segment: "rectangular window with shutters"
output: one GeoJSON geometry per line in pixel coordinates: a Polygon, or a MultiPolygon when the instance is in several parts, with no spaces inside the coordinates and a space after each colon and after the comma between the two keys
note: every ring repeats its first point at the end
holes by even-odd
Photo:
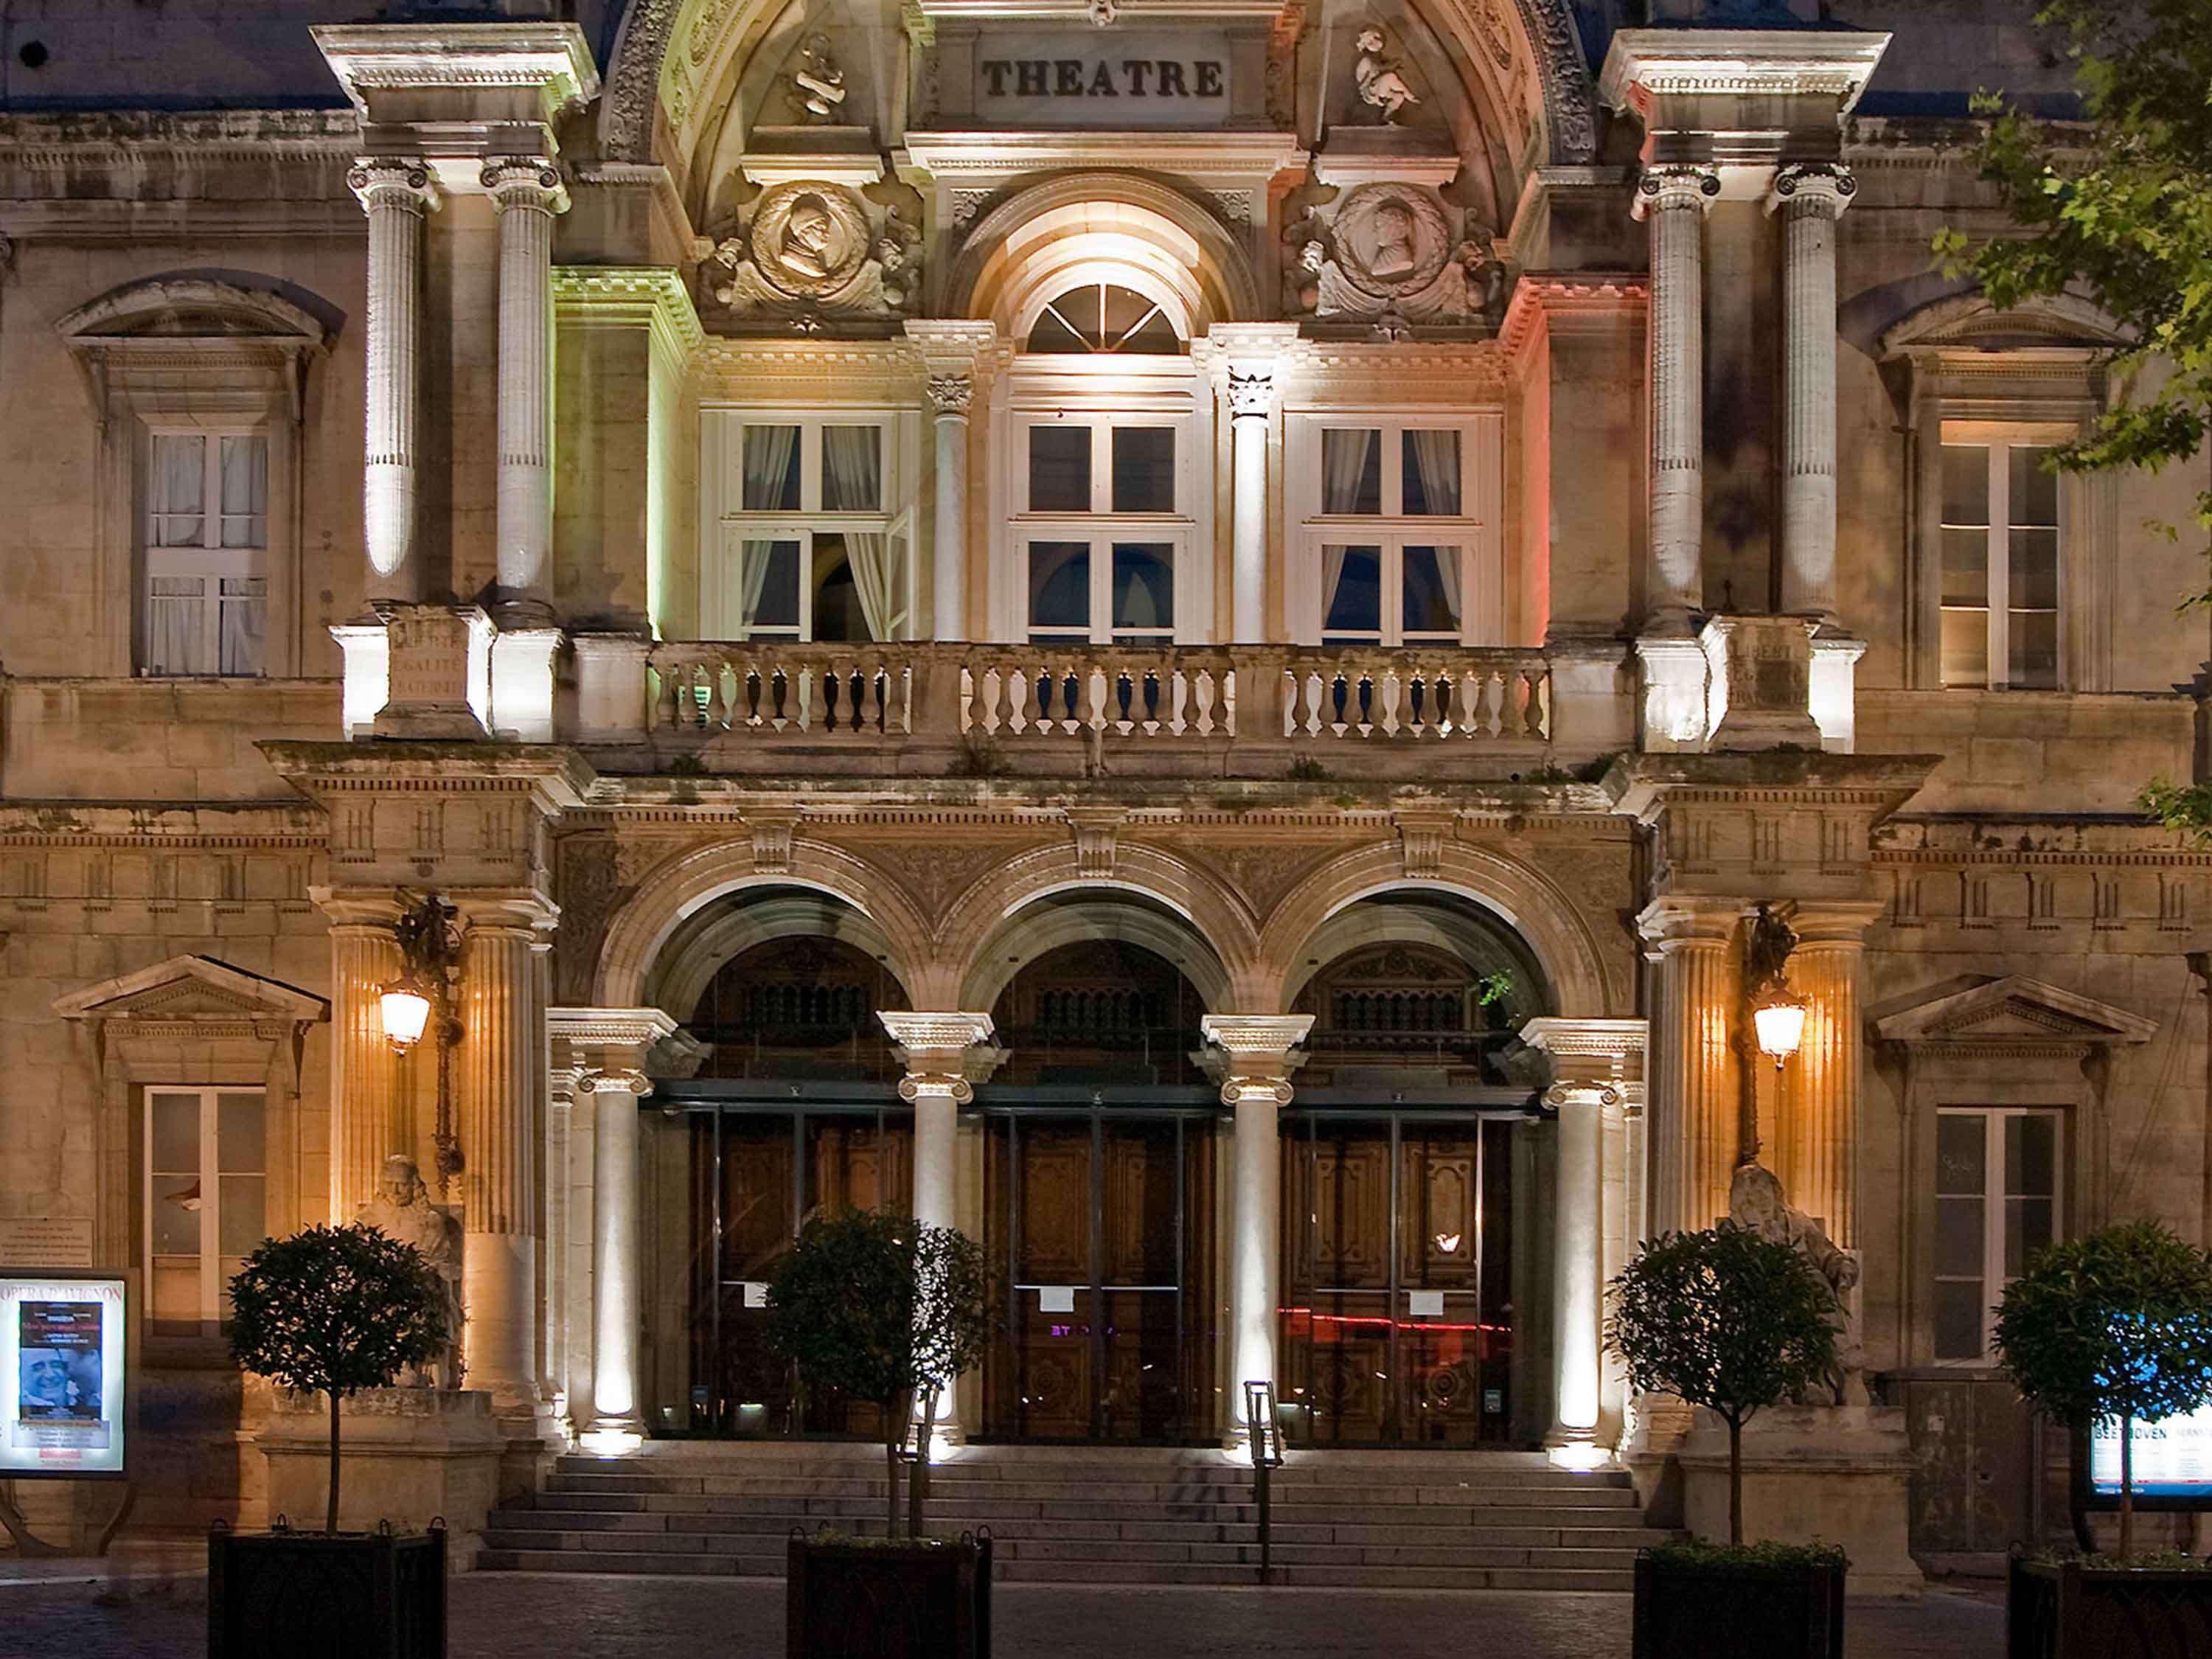
{"type": "Polygon", "coordinates": [[[269,441],[262,433],[157,429],[149,434],[138,669],[143,675],[168,677],[256,677],[266,672],[269,520],[269,441]]]}
{"type": "Polygon", "coordinates": [[[2060,678],[2061,521],[2057,477],[2047,468],[2050,445],[2002,441],[1944,443],[1942,447],[1941,676],[1944,686],[1996,689],[2057,689],[2060,678]]]}
{"type": "Polygon", "coordinates": [[[228,1282],[267,1234],[265,1109],[264,1091],[252,1088],[149,1086],[144,1091],[146,1118],[144,1180],[146,1283],[149,1317],[160,1326],[218,1326],[228,1318],[228,1282]]]}
{"type": "Polygon", "coordinates": [[[1996,1303],[2032,1256],[2061,1237],[2061,1114],[2041,1109],[1960,1108],[1942,1109],[1937,1114],[1933,1263],[1935,1358],[1942,1364],[1991,1364],[1996,1303]]]}

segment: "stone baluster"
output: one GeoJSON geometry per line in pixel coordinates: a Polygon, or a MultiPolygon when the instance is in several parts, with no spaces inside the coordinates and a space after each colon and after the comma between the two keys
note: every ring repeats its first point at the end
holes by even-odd
{"type": "Polygon", "coordinates": [[[1249,1438],[1243,1386],[1248,1382],[1277,1382],[1281,1165],[1279,1114],[1294,1095],[1289,1078],[1304,1058],[1293,1052],[1311,1030],[1312,1016],[1206,1015],[1201,1023],[1203,1036],[1223,1051],[1222,1100],[1233,1109],[1230,1286],[1231,1370],[1226,1381],[1232,1447],[1249,1438]]]}
{"type": "Polygon", "coordinates": [[[349,173],[348,182],[364,208],[368,222],[364,527],[368,556],[367,595],[371,600],[415,601],[422,598],[423,584],[414,546],[422,311],[422,265],[425,215],[439,206],[438,192],[422,161],[366,156],[349,173]]]}
{"type": "Polygon", "coordinates": [[[1645,633],[1686,636],[1705,605],[1701,555],[1703,420],[1702,251],[1705,212],[1721,187],[1717,173],[1707,168],[1674,166],[1647,169],[1640,180],[1634,211],[1650,225],[1650,568],[1645,633]]]}
{"type": "Polygon", "coordinates": [[[554,218],[568,206],[559,170],[544,157],[514,157],[491,161],[482,168],[481,183],[497,210],[499,252],[497,550],[498,598],[532,623],[550,620],[552,590],[551,544],[552,491],[551,413],[552,307],[550,275],[554,218]]]}
{"type": "Polygon", "coordinates": [[[935,483],[933,556],[934,639],[955,643],[966,639],[967,477],[969,408],[975,387],[971,373],[931,374],[926,388],[933,418],[935,483]]]}
{"type": "Polygon", "coordinates": [[[1836,573],[1837,364],[1836,221],[1857,189],[1850,169],[1832,161],[1785,165],[1777,174],[1768,204],[1784,221],[1784,337],[1785,412],[1783,467],[1781,595],[1783,611],[1834,623],[1838,610],[1836,573]]]}

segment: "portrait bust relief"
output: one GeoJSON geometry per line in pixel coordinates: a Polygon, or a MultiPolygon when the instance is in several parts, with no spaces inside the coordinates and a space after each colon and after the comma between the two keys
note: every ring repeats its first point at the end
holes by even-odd
{"type": "Polygon", "coordinates": [[[737,318],[831,319],[844,317],[883,317],[902,313],[919,299],[921,276],[921,235],[896,206],[872,210],[857,191],[840,184],[803,180],[772,185],[757,198],[749,221],[716,239],[702,239],[696,249],[708,295],[737,318]]]}
{"type": "Polygon", "coordinates": [[[847,191],[833,185],[800,183],[777,185],[764,192],[752,224],[752,248],[758,272],[770,286],[792,297],[817,298],[830,294],[852,278],[868,253],[871,240],[866,216],[860,203],[847,191]]]}

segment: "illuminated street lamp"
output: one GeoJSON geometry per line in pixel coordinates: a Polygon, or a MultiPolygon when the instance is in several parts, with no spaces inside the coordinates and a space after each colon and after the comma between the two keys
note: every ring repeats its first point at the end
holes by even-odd
{"type": "Polygon", "coordinates": [[[387,985],[380,994],[380,1007],[383,1031],[397,1053],[404,1055],[423,1036],[432,1009],[432,998],[409,976],[387,985]]]}
{"type": "Polygon", "coordinates": [[[434,1139],[436,1171],[442,1196],[464,1164],[453,1124],[451,1082],[451,1053],[462,1031],[453,1011],[453,989],[459,959],[461,939],[453,908],[428,893],[418,902],[409,904],[392,927],[405,966],[402,977],[382,987],[378,1004],[382,1029],[396,1054],[404,1057],[428,1033],[435,1042],[437,1053],[437,1092],[434,1139]]]}
{"type": "Polygon", "coordinates": [[[1778,1070],[1800,1050],[1807,1014],[1807,1006],[1789,989],[1785,983],[1771,988],[1753,1008],[1752,1014],[1759,1049],[1773,1059],[1778,1070]]]}

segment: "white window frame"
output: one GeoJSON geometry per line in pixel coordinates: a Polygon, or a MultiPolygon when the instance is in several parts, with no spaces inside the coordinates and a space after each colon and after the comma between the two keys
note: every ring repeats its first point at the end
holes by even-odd
{"type": "MultiPolygon", "coordinates": [[[[2063,1108],[2044,1105],[2008,1106],[1960,1105],[1938,1107],[1936,1147],[1941,1148],[1940,1125],[1944,1118],[1975,1118],[1984,1124],[1982,1273],[1975,1281],[1984,1286],[1980,1352],[1971,1358],[1933,1358],[1936,1364],[1952,1369],[1986,1369],[1994,1364],[1995,1309],[2011,1278],[2005,1273],[2005,1213],[2004,1123],[2011,1119],[2043,1118],[2051,1123],[2053,1147],[2052,1193],[2052,1242],[2066,1237],[2066,1115],[2063,1108]]],[[[1936,1273],[1932,1249],[1941,1221],[1931,1218],[1927,1267],[1930,1289],[1929,1336],[1931,1352],[1935,1339],[1934,1289],[1942,1284],[1969,1281],[1936,1273]]],[[[1931,1190],[1938,1212],[1942,1200],[1940,1170],[1935,1172],[1931,1190]]]]}
{"type": "MultiPolygon", "coordinates": [[[[2051,423],[1944,420],[1940,428],[1941,448],[1980,447],[1988,457],[1985,584],[1985,646],[1988,670],[1984,684],[1957,684],[1943,678],[1942,658],[1943,613],[1970,608],[1944,605],[1942,592],[1942,549],[1940,538],[1955,528],[1942,520],[1942,457],[1937,456],[1934,509],[1940,538],[1934,556],[1938,614],[1936,633],[1938,684],[1950,690],[2015,690],[2010,678],[2010,534],[2014,528],[2041,528],[2014,526],[2009,497],[2011,451],[2020,448],[2053,448],[2074,441],[2077,428],[2051,423]]],[[[2068,658],[2069,496],[2063,477],[2056,481],[2056,544],[2055,669],[2052,686],[2016,688],[2039,690],[2069,690],[2068,658]]]]}
{"type": "Polygon", "coordinates": [[[1191,413],[1140,408],[1085,409],[1071,410],[1016,410],[1007,423],[1012,511],[1008,522],[1019,609],[1018,638],[1042,643],[1048,641],[1109,644],[1116,637],[1111,617],[1112,550],[1115,543],[1165,544],[1171,562],[1174,623],[1156,638],[1161,647],[1189,638],[1198,626],[1191,615],[1196,523],[1194,515],[1195,425],[1191,413]],[[1030,545],[1037,542],[1083,543],[1089,547],[1091,603],[1087,635],[1030,627],[1030,545]],[[1116,513],[1112,508],[1112,449],[1114,431],[1126,428],[1167,429],[1175,433],[1174,495],[1170,512],[1116,513]],[[1091,511],[1086,514],[1030,510],[1030,433],[1036,428],[1087,427],[1091,434],[1091,511]]]}
{"type": "MultiPolygon", "coordinates": [[[[142,1261],[149,1319],[154,1317],[156,1263],[155,1218],[158,1204],[166,1200],[155,1177],[153,1121],[156,1097],[192,1096],[198,1100],[199,1276],[198,1322],[210,1326],[227,1319],[226,1289],[221,1248],[222,1176],[258,1175],[263,1182],[263,1221],[264,1236],[269,1227],[273,1183],[269,1168],[271,1133],[270,1091],[264,1082],[216,1085],[148,1084],[142,1088],[143,1155],[141,1175],[143,1192],[142,1261]],[[259,1170],[225,1170],[222,1165],[219,1132],[221,1097],[251,1095],[262,1104],[263,1166],[259,1170]]],[[[164,1314],[165,1322],[183,1322],[164,1314]]]]}
{"type": "Polygon", "coordinates": [[[1292,410],[1285,415],[1286,494],[1295,526],[1289,598],[1290,630],[1295,643],[1319,646],[1324,636],[1322,550],[1328,545],[1374,545],[1382,550],[1379,649],[1506,644],[1503,550],[1504,416],[1497,411],[1331,409],[1292,410]],[[1462,627],[1456,641],[1431,634],[1406,640],[1403,627],[1403,556],[1407,546],[1455,547],[1461,551],[1462,627]],[[1459,432],[1461,450],[1461,514],[1408,515],[1387,510],[1401,503],[1403,434],[1408,430],[1459,432]],[[1324,514],[1323,435],[1328,429],[1368,429],[1380,433],[1382,513],[1373,514],[1324,514]]]}
{"type": "Polygon", "coordinates": [[[813,640],[814,544],[817,536],[878,532],[904,543],[899,591],[894,597],[889,631],[894,640],[914,637],[920,550],[915,539],[913,498],[919,419],[915,413],[881,406],[834,409],[727,405],[702,410],[702,431],[703,492],[701,605],[702,633],[711,639],[813,640]],[[827,511],[823,508],[823,429],[830,427],[876,426],[879,431],[883,506],[874,512],[827,511]],[[799,625],[746,628],[743,619],[743,548],[748,541],[797,541],[799,562],[799,625]],[[795,510],[748,511],[743,504],[744,430],[748,426],[797,426],[801,461],[800,506],[795,510]]]}
{"type": "Polygon", "coordinates": [[[258,678],[268,677],[273,647],[270,545],[275,482],[276,447],[265,423],[149,422],[145,429],[147,464],[139,530],[142,570],[133,652],[134,666],[141,678],[258,678]],[[194,543],[161,543],[157,520],[179,515],[155,514],[154,494],[158,471],[153,460],[158,440],[176,438],[200,441],[204,449],[200,541],[194,543]],[[186,676],[151,666],[153,583],[162,579],[196,580],[207,584],[198,599],[202,660],[216,665],[207,673],[186,676]],[[260,514],[262,534],[257,545],[234,547],[223,545],[224,514],[221,500],[222,443],[228,439],[249,439],[263,445],[264,490],[260,514]],[[262,663],[249,672],[224,674],[221,667],[222,617],[226,598],[234,604],[258,597],[262,607],[262,663]],[[225,596],[222,584],[234,580],[260,581],[259,595],[225,596]]]}

